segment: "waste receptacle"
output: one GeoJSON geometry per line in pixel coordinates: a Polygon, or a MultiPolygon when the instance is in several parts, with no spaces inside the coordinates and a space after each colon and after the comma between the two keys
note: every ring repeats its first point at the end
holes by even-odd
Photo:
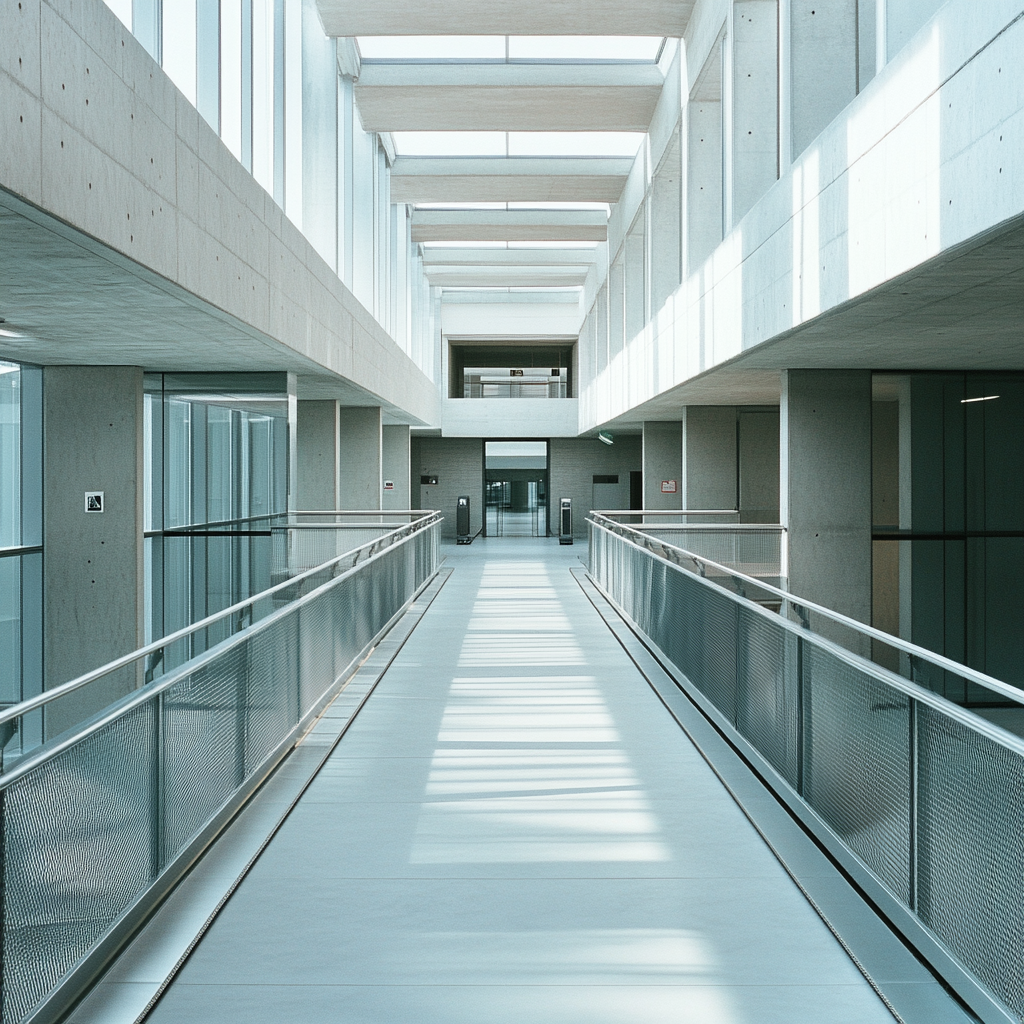
{"type": "Polygon", "coordinates": [[[470,525],[470,500],[469,496],[460,496],[457,500],[456,525],[457,544],[468,544],[472,543],[472,539],[470,525]]]}
{"type": "Polygon", "coordinates": [[[572,517],[571,508],[571,498],[562,497],[559,503],[559,543],[562,545],[573,545],[572,517]]]}

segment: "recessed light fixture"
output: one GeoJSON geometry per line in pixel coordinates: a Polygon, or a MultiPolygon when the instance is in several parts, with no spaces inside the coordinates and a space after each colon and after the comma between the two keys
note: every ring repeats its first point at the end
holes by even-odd
{"type": "Polygon", "coordinates": [[[6,329],[0,328],[0,337],[15,338],[19,338],[23,337],[23,335],[6,329]]]}
{"type": "Polygon", "coordinates": [[[597,436],[598,440],[607,445],[614,445],[614,439],[612,434],[605,431],[600,431],[597,436]]]}
{"type": "Polygon", "coordinates": [[[990,395],[992,396],[987,396],[971,398],[961,400],[961,404],[965,404],[992,400],[997,399],[1001,396],[998,395],[990,395]]]}

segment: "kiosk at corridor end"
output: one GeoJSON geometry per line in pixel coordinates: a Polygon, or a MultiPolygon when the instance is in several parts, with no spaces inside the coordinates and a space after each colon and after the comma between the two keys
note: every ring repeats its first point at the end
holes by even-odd
{"type": "Polygon", "coordinates": [[[571,499],[566,497],[562,497],[559,503],[559,543],[563,545],[573,545],[572,517],[571,506],[571,499]]]}

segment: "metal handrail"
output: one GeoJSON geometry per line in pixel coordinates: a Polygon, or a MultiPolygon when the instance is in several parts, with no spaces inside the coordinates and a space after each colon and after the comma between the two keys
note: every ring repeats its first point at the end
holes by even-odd
{"type": "Polygon", "coordinates": [[[713,516],[740,515],[740,511],[736,509],[728,510],[701,510],[679,509],[664,510],[630,509],[628,510],[607,510],[593,511],[593,514],[599,514],[606,517],[617,516],[690,516],[694,515],[713,516]]]}
{"type": "Polygon", "coordinates": [[[342,561],[355,557],[353,567],[359,560],[364,549],[371,556],[376,553],[373,549],[384,542],[383,547],[389,547],[405,536],[421,530],[442,519],[440,512],[427,512],[419,519],[388,532],[375,539],[316,566],[175,632],[54,688],[0,711],[0,727],[87,685],[102,677],[131,665],[151,655],[162,655],[165,648],[216,623],[231,617],[287,588],[292,587],[342,561]]]}
{"type": "MultiPolygon", "coordinates": [[[[384,555],[401,537],[395,537],[392,542],[369,555],[364,562],[351,565],[345,572],[324,581],[321,585],[254,623],[243,632],[237,632],[171,671],[157,682],[138,689],[86,721],[72,734],[42,745],[39,749],[19,760],[15,766],[5,772],[0,767],[0,792],[41,764],[124,716],[135,707],[152,699],[215,659],[221,658],[234,647],[249,641],[256,633],[270,629],[278,620],[317,598],[326,587],[338,584],[348,576],[364,571],[367,564],[384,555]]],[[[150,645],[80,678],[84,680],[114,671],[144,656],[154,645],[150,645]]],[[[436,513],[417,524],[417,529],[408,534],[426,529],[443,518],[436,513]]],[[[319,572],[340,559],[335,558],[303,575],[319,572]]],[[[174,635],[178,637],[200,627],[196,625],[174,635]]],[[[276,587],[257,596],[264,597],[280,588],[276,587]]],[[[14,705],[9,711],[18,713],[22,705],[14,705]]],[[[0,724],[11,717],[6,711],[0,724]]],[[[349,552],[339,558],[348,558],[353,552],[349,552]]],[[[19,712],[24,714],[38,704],[19,712]]]]}
{"type": "MultiPolygon", "coordinates": [[[[404,510],[299,510],[284,512],[276,512],[238,518],[154,529],[145,531],[145,537],[186,534],[194,531],[259,522],[271,523],[277,520],[287,520],[291,517],[304,516],[374,516],[379,517],[412,516],[420,518],[434,510],[404,510]]],[[[356,524],[318,524],[320,525],[354,525],[356,524]]]]}
{"type": "MultiPolygon", "coordinates": [[[[640,539],[632,542],[650,551],[652,542],[672,548],[689,558],[697,565],[699,578],[706,578],[702,566],[764,591],[793,606],[794,611],[801,617],[801,629],[811,632],[806,612],[811,611],[870,639],[879,641],[906,654],[913,659],[923,660],[1024,706],[1024,691],[948,658],[822,606],[696,554],[663,541],[653,540],[641,531],[607,518],[607,513],[591,512],[588,519],[596,526],[632,541],[630,534],[640,539]]],[[[906,682],[903,678],[864,659],[875,670],[886,673],[883,677],[887,682],[896,679],[906,682]]],[[[978,716],[971,716],[972,724],[978,716]]],[[[678,565],[684,572],[685,567],[678,565]]]]}

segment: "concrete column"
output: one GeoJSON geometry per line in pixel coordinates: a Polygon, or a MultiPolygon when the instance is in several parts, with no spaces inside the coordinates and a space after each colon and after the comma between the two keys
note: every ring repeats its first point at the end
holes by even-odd
{"type": "Polygon", "coordinates": [[[735,407],[690,406],[683,410],[682,434],[683,476],[682,485],[683,507],[687,509],[708,510],[737,509],[737,420],[735,407]]]}
{"type": "MultiPolygon", "coordinates": [[[[45,688],[49,689],[139,648],[144,640],[144,471],[143,369],[125,366],[50,366],[43,370],[44,459],[43,464],[43,575],[45,688]],[[86,493],[102,491],[102,511],[86,511],[86,493]]],[[[46,735],[53,736],[128,693],[138,685],[140,673],[128,671],[90,687],[46,712],[46,735]]]]}
{"type": "Polygon", "coordinates": [[[795,594],[866,623],[871,622],[871,545],[872,525],[871,434],[872,402],[871,372],[866,370],[788,370],[782,376],[780,474],[781,521],[788,529],[788,586],[795,594]]]}
{"type": "Polygon", "coordinates": [[[298,475],[297,508],[304,511],[332,510],[340,507],[339,436],[339,404],[337,400],[304,400],[297,403],[297,471],[298,475]]]}
{"type": "Polygon", "coordinates": [[[733,6],[733,31],[731,39],[731,157],[729,161],[731,184],[730,224],[736,224],[778,178],[778,23],[777,0],[736,0],[733,6]]]}
{"type": "Polygon", "coordinates": [[[682,422],[668,422],[650,421],[643,424],[643,446],[642,450],[644,491],[644,508],[654,510],[682,508],[682,422]],[[670,482],[676,490],[666,493],[662,491],[662,481],[670,482]]]}
{"type": "Polygon", "coordinates": [[[723,187],[722,91],[721,86],[722,69],[721,46],[716,44],[692,91],[686,110],[687,134],[687,265],[690,273],[696,271],[723,239],[723,187]]]}
{"type": "Polygon", "coordinates": [[[798,157],[820,133],[857,95],[858,65],[858,0],[789,0],[790,8],[789,38],[790,92],[790,123],[792,158],[798,157]]]}
{"type": "Polygon", "coordinates": [[[382,427],[382,462],[384,483],[393,483],[393,489],[382,491],[382,508],[387,509],[406,510],[412,508],[411,493],[411,454],[410,429],[408,425],[387,425],[382,427]]]}
{"type": "Polygon", "coordinates": [[[340,446],[339,451],[339,509],[381,509],[382,483],[382,428],[380,407],[339,407],[340,446]]]}

